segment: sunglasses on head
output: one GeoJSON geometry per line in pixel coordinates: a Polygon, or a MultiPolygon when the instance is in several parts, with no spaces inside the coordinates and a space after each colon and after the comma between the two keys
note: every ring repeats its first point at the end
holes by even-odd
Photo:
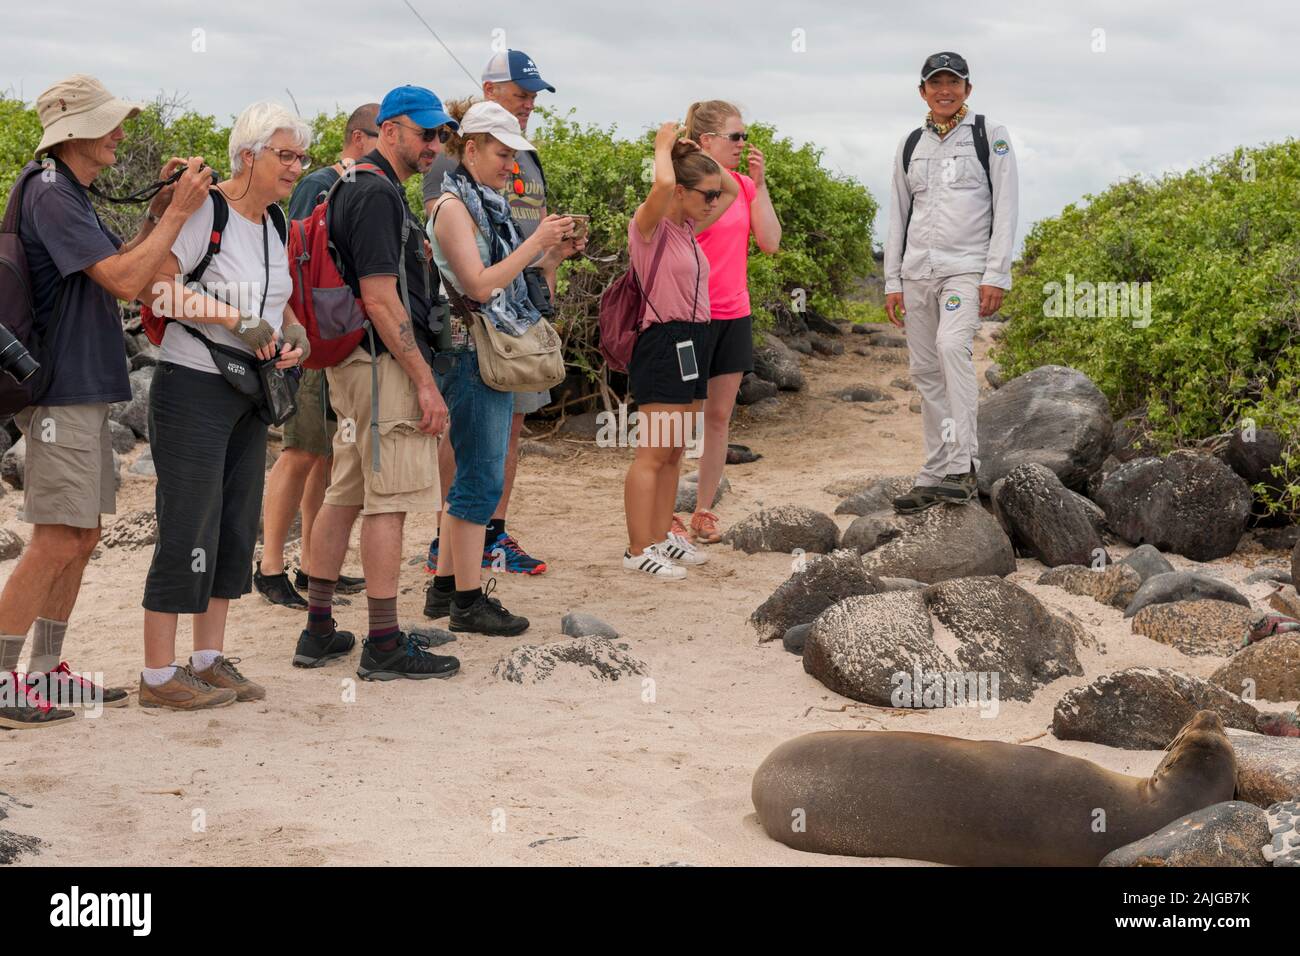
{"type": "Polygon", "coordinates": [[[436,139],[441,143],[446,143],[450,137],[452,131],[445,126],[442,126],[431,129],[426,129],[398,122],[394,120],[396,124],[417,133],[424,142],[431,143],[436,139]]]}
{"type": "Polygon", "coordinates": [[[710,190],[702,190],[695,187],[684,187],[690,190],[700,193],[704,198],[706,203],[711,203],[716,202],[724,192],[720,189],[710,190]]]}
{"type": "Polygon", "coordinates": [[[937,70],[953,69],[964,74],[969,72],[968,65],[964,58],[955,55],[943,54],[936,54],[927,59],[924,71],[928,73],[937,70]]]}

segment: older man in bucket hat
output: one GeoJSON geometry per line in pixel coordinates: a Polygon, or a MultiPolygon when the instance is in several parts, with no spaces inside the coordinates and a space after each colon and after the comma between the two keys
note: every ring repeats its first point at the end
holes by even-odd
{"type": "Polygon", "coordinates": [[[14,417],[26,440],[22,519],[34,525],[31,539],[0,594],[0,726],[18,729],[52,726],[75,716],[65,705],[118,706],[127,703],[126,691],[101,687],[73,673],[60,651],[86,563],[100,538],[101,514],[115,512],[115,473],[108,420],[109,404],[131,399],[117,300],[135,300],[162,265],[185,220],[204,202],[211,179],[200,158],[170,160],[161,171],[160,180],[187,166],[177,183],[156,193],[137,235],[125,243],[99,221],[86,190],[100,172],[115,163],[125,121],[141,112],[141,106],[114,97],[97,79],[77,73],[40,94],[36,104],[44,132],[33,161],[20,173],[8,202],[19,205],[17,229],[28,262],[35,314],[34,334],[40,337],[51,371],[45,391],[14,417]],[[32,622],[36,628],[27,675],[16,670],[32,622]]]}

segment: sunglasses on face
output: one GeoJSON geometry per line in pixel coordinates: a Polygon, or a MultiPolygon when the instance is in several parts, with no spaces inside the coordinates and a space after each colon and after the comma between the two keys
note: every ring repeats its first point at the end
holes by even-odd
{"type": "Polygon", "coordinates": [[[929,58],[926,62],[926,72],[952,68],[964,74],[969,72],[967,62],[961,56],[951,56],[947,54],[937,54],[929,58]]]}
{"type": "Polygon", "coordinates": [[[446,143],[450,137],[451,131],[446,126],[442,126],[432,129],[425,129],[403,123],[396,123],[396,124],[414,132],[426,143],[431,143],[436,139],[441,143],[446,143]]]}
{"type": "Polygon", "coordinates": [[[706,203],[711,204],[715,202],[719,199],[723,192],[721,189],[711,190],[702,190],[695,187],[685,187],[688,189],[699,193],[703,196],[706,203]]]}
{"type": "Polygon", "coordinates": [[[301,169],[305,170],[309,168],[311,164],[311,159],[307,154],[299,153],[292,150],[273,150],[274,153],[282,165],[288,167],[292,165],[295,160],[299,162],[301,169]]]}
{"type": "Polygon", "coordinates": [[[745,132],[715,133],[708,134],[727,139],[734,143],[748,140],[748,134],[746,130],[745,132]]]}

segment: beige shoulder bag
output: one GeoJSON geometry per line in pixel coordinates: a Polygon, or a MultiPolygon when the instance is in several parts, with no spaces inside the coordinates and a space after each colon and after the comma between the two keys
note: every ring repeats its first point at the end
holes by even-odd
{"type": "Polygon", "coordinates": [[[452,283],[444,276],[444,283],[448,296],[473,338],[481,378],[491,389],[508,392],[540,392],[559,384],[565,377],[561,338],[549,321],[542,317],[522,335],[514,336],[500,331],[479,311],[473,310],[452,283]]]}

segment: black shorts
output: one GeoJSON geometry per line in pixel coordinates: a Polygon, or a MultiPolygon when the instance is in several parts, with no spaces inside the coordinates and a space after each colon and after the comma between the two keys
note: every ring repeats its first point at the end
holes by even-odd
{"type": "Polygon", "coordinates": [[[633,397],[638,405],[661,403],[683,405],[707,398],[711,348],[710,323],[673,321],[665,323],[652,323],[638,337],[629,366],[629,383],[633,397]],[[679,361],[677,343],[688,340],[694,343],[698,377],[684,381],[679,361]]]}
{"type": "Polygon", "coordinates": [[[733,319],[713,319],[709,324],[710,339],[712,344],[711,357],[708,373],[709,378],[732,373],[745,373],[753,371],[752,315],[733,319]]]}

